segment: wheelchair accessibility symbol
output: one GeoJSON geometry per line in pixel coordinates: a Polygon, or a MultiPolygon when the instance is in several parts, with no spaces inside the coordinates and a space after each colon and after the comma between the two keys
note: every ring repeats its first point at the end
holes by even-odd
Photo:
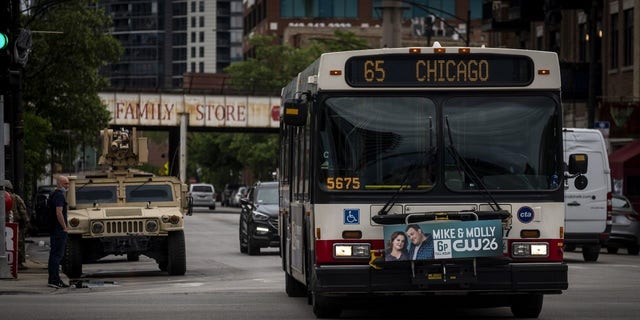
{"type": "Polygon", "coordinates": [[[345,209],[343,210],[344,214],[344,224],[360,224],[359,213],[360,215],[360,209],[345,209]]]}

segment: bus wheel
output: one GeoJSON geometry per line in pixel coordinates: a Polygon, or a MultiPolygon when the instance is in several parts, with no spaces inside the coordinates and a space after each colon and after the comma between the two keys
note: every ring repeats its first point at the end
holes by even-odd
{"type": "Polygon", "coordinates": [[[516,295],[512,296],[511,309],[513,315],[517,318],[537,318],[542,310],[543,300],[543,294],[529,294],[527,295],[516,295]]]}
{"type": "Polygon", "coordinates": [[[340,306],[335,303],[329,298],[321,294],[314,292],[313,291],[312,296],[313,302],[312,307],[314,314],[317,318],[338,318],[342,310],[340,306]]]}
{"type": "Polygon", "coordinates": [[[305,297],[307,294],[307,290],[306,286],[301,283],[294,278],[289,274],[285,272],[285,289],[288,297],[305,297]]]}
{"type": "Polygon", "coordinates": [[[590,262],[594,262],[598,260],[599,255],[601,247],[600,245],[586,245],[582,247],[583,257],[585,261],[590,262]]]}

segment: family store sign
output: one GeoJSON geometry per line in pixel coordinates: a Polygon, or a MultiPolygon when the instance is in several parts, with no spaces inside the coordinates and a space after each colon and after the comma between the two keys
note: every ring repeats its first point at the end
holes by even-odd
{"type": "Polygon", "coordinates": [[[227,127],[250,128],[279,128],[280,97],[232,96],[187,95],[171,94],[151,94],[111,93],[99,93],[102,102],[111,114],[110,125],[145,126],[179,126],[181,114],[188,114],[189,127],[227,127]]]}

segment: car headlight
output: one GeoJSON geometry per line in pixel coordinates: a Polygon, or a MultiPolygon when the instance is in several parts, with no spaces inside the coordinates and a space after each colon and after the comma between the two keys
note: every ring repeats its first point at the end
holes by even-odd
{"type": "Polygon", "coordinates": [[[75,217],[69,220],[69,225],[72,227],[77,227],[79,225],[80,221],[78,218],[75,217]]]}
{"type": "Polygon", "coordinates": [[[512,248],[511,255],[514,257],[547,257],[549,253],[548,247],[548,243],[528,242],[512,242],[512,248]]]}
{"type": "Polygon", "coordinates": [[[145,224],[146,231],[149,232],[154,232],[158,230],[158,223],[155,221],[157,220],[147,220],[145,224]]]}
{"type": "Polygon", "coordinates": [[[370,252],[370,244],[365,244],[361,243],[355,244],[339,243],[341,244],[334,244],[334,248],[333,252],[334,258],[369,258],[370,252]]]}
{"type": "Polygon", "coordinates": [[[257,221],[267,221],[269,218],[269,216],[263,213],[257,211],[253,211],[253,219],[257,221]]]}
{"type": "Polygon", "coordinates": [[[177,215],[170,215],[172,216],[167,215],[163,215],[161,218],[163,223],[170,223],[175,225],[179,223],[181,218],[177,215]]]}
{"type": "Polygon", "coordinates": [[[104,223],[100,221],[93,221],[91,225],[91,232],[95,234],[99,234],[104,232],[104,223]]]}

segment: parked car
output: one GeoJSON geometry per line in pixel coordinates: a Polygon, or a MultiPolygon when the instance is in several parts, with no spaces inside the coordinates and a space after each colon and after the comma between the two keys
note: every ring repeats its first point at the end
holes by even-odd
{"type": "Polygon", "coordinates": [[[242,185],[238,184],[226,184],[221,196],[221,205],[224,206],[229,206],[231,205],[233,196],[235,192],[242,185]]]}
{"type": "Polygon", "coordinates": [[[259,254],[261,248],[280,246],[280,240],[278,232],[278,211],[279,209],[278,182],[260,182],[250,189],[246,198],[241,199],[242,208],[240,216],[239,229],[239,236],[240,252],[255,255],[259,254]]]}
{"type": "Polygon", "coordinates": [[[241,207],[241,199],[246,197],[248,192],[248,188],[245,186],[240,186],[233,194],[230,205],[236,207],[241,207]]]}
{"type": "Polygon", "coordinates": [[[612,216],[612,228],[610,236],[607,242],[606,241],[607,252],[612,253],[617,253],[620,248],[626,248],[629,255],[637,255],[640,251],[640,216],[633,208],[628,198],[620,195],[612,195],[612,205],[613,209],[612,216]]]}
{"type": "Polygon", "coordinates": [[[49,215],[48,217],[49,210],[47,205],[48,199],[50,195],[55,189],[55,185],[45,185],[43,186],[39,186],[34,197],[33,204],[34,208],[31,212],[30,221],[31,228],[30,233],[35,236],[49,233],[49,215]]]}
{"type": "Polygon", "coordinates": [[[215,210],[216,204],[215,190],[214,185],[203,183],[190,184],[189,190],[190,206],[193,207],[207,207],[210,209],[215,210]]]}

